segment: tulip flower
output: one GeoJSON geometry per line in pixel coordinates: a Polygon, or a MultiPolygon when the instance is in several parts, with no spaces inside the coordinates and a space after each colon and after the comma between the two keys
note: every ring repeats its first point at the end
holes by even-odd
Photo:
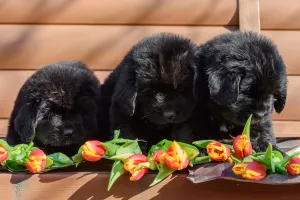
{"type": "Polygon", "coordinates": [[[1,144],[0,146],[0,162],[5,162],[3,161],[7,160],[8,156],[8,152],[1,144]]]}
{"type": "Polygon", "coordinates": [[[104,147],[102,145],[100,141],[94,140],[90,140],[92,141],[88,141],[83,145],[82,146],[82,155],[84,159],[91,162],[95,162],[98,161],[105,155],[106,151],[104,147]]]}
{"type": "Polygon", "coordinates": [[[235,157],[237,157],[239,159],[243,159],[248,156],[252,154],[252,146],[246,135],[240,135],[236,137],[235,138],[233,144],[233,148],[235,152],[235,157]]]}
{"type": "Polygon", "coordinates": [[[171,169],[176,170],[180,170],[185,169],[188,165],[189,163],[188,156],[181,146],[180,146],[175,140],[167,150],[166,154],[164,158],[164,163],[171,169]]]}
{"type": "Polygon", "coordinates": [[[266,170],[267,170],[266,166],[262,163],[261,163],[254,161],[252,162],[244,162],[236,164],[232,169],[235,174],[249,180],[259,180],[263,179],[266,175],[266,170]]]}
{"type": "Polygon", "coordinates": [[[38,173],[42,171],[45,168],[46,164],[46,155],[43,151],[38,149],[33,151],[29,154],[29,158],[26,162],[26,167],[29,172],[34,173],[38,173]]]}
{"type": "Polygon", "coordinates": [[[131,173],[130,181],[136,181],[143,177],[147,172],[148,170],[148,168],[143,168],[136,170],[135,169],[140,163],[147,162],[147,157],[142,154],[134,154],[128,158],[124,164],[124,169],[131,173]]]}
{"type": "Polygon", "coordinates": [[[286,166],[287,172],[291,175],[299,175],[300,173],[300,158],[295,157],[293,158],[288,162],[286,166]]]}
{"type": "Polygon", "coordinates": [[[230,157],[230,149],[226,145],[222,144],[219,142],[212,142],[207,145],[207,151],[211,159],[215,161],[227,161],[230,157]]]}
{"type": "Polygon", "coordinates": [[[162,150],[159,150],[155,151],[152,155],[151,159],[155,161],[158,165],[162,166],[164,164],[164,160],[166,153],[166,152],[162,150]]]}

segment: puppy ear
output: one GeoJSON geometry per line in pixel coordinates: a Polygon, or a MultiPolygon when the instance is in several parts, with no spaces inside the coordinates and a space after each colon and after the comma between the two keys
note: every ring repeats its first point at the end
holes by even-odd
{"type": "Polygon", "coordinates": [[[124,114],[131,116],[134,114],[136,105],[137,90],[136,89],[136,78],[135,69],[132,69],[134,68],[128,66],[124,66],[124,68],[122,71],[116,86],[115,92],[113,95],[113,102],[116,102],[119,106],[124,114]]]}
{"type": "Polygon", "coordinates": [[[197,91],[201,90],[198,88],[202,86],[200,82],[201,82],[202,77],[199,76],[201,75],[199,75],[197,66],[192,66],[193,74],[194,74],[193,79],[193,94],[196,99],[199,97],[199,92],[197,91]]]}
{"type": "Polygon", "coordinates": [[[282,112],[283,108],[284,109],[286,101],[287,91],[287,82],[285,78],[285,81],[281,82],[280,85],[279,89],[276,92],[275,90],[274,97],[275,98],[274,105],[275,111],[278,113],[282,112]]]}
{"type": "Polygon", "coordinates": [[[208,85],[210,96],[216,103],[227,106],[236,102],[239,94],[239,90],[240,78],[239,76],[233,73],[225,73],[223,74],[214,72],[208,75],[208,85]]]}
{"type": "Polygon", "coordinates": [[[34,132],[35,126],[35,108],[32,107],[32,105],[28,105],[24,104],[20,109],[17,114],[14,120],[14,130],[19,134],[20,138],[23,143],[27,143],[31,142],[34,138],[34,136],[35,130],[34,132]]]}

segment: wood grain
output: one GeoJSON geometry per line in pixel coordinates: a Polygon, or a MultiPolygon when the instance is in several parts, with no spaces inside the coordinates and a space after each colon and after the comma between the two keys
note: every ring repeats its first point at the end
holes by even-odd
{"type": "Polygon", "coordinates": [[[142,24],[165,25],[238,25],[237,0],[184,0],[174,0],[171,2],[167,0],[149,0],[145,1],[135,0],[82,0],[65,0],[55,1],[33,0],[28,1],[18,0],[9,1],[5,0],[0,0],[0,23],[15,23],[54,24],[119,24],[142,24]]]}
{"type": "Polygon", "coordinates": [[[239,24],[240,30],[245,30],[249,31],[260,32],[260,21],[259,4],[259,0],[239,0],[239,24]]]}
{"type": "Polygon", "coordinates": [[[133,199],[131,200],[152,199],[158,200],[163,199],[199,199],[199,197],[206,199],[222,199],[226,197],[233,200],[254,200],[267,200],[280,199],[298,200],[300,195],[299,184],[289,185],[271,185],[240,182],[225,180],[217,180],[198,184],[194,184],[185,178],[185,174],[180,174],[169,177],[162,182],[153,187],[149,188],[149,185],[154,178],[156,174],[148,174],[137,182],[130,182],[128,174],[122,176],[115,184],[109,192],[106,190],[109,176],[109,173],[92,173],[88,172],[74,173],[54,173],[56,172],[38,175],[20,174],[14,174],[4,173],[0,174],[1,179],[0,186],[5,191],[0,194],[1,199],[9,200],[12,199],[43,199],[59,200],[64,199],[76,200],[89,199],[133,199]]]}
{"type": "Polygon", "coordinates": [[[300,30],[300,17],[299,13],[300,11],[300,1],[298,0],[290,0],[286,1],[278,0],[260,0],[260,12],[261,28],[263,29],[284,30],[300,30]]]}
{"type": "MultiPolygon", "coordinates": [[[[276,137],[300,137],[300,131],[299,133],[300,127],[300,121],[274,121],[274,133],[276,137]]],[[[0,138],[2,137],[6,137],[7,132],[8,120],[6,119],[0,119],[0,138]]]]}
{"type": "Polygon", "coordinates": [[[71,25],[67,26],[55,25],[0,25],[0,69],[36,69],[44,65],[64,60],[80,60],[84,62],[94,69],[108,70],[114,69],[132,46],[146,36],[162,32],[170,32],[180,34],[191,39],[195,42],[200,44],[217,35],[225,32],[229,32],[233,30],[237,30],[237,27],[209,27],[187,26],[85,26],[71,25]]]}

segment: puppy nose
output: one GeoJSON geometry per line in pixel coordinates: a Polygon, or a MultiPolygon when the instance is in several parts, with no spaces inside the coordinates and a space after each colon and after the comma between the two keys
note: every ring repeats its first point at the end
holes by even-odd
{"type": "Polygon", "coordinates": [[[74,130],[70,128],[65,128],[63,131],[64,136],[68,137],[73,135],[74,134],[74,130]]]}
{"type": "Polygon", "coordinates": [[[169,121],[173,121],[175,119],[176,115],[175,111],[170,110],[168,111],[164,111],[164,118],[168,120],[169,121]]]}

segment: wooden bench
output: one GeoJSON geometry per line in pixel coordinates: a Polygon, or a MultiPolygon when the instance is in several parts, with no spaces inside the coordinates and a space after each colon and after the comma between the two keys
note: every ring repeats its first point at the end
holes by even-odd
{"type": "MultiPolygon", "coordinates": [[[[0,111],[0,137],[5,137],[8,119],[17,93],[23,83],[35,70],[44,65],[64,60],[80,60],[88,64],[95,72],[97,76],[102,82],[109,72],[114,69],[132,45],[147,35],[160,32],[175,32],[190,38],[200,44],[219,34],[240,29],[245,30],[259,31],[272,39],[277,45],[286,63],[289,77],[287,105],[282,114],[273,114],[276,137],[300,137],[300,95],[298,91],[300,86],[300,30],[300,0],[294,0],[285,1],[279,0],[179,0],[143,0],[65,0],[55,1],[33,0],[28,1],[20,0],[0,0],[0,111]]],[[[129,181],[127,176],[122,177],[115,185],[110,192],[106,191],[109,173],[101,170],[101,161],[100,164],[67,171],[49,173],[41,175],[11,174],[0,170],[0,199],[132,199],[190,199],[194,198],[227,199],[261,199],[265,200],[285,198],[290,199],[299,199],[299,185],[283,186],[276,186],[220,180],[210,182],[202,184],[192,184],[185,178],[185,174],[180,174],[168,179],[152,188],[148,188],[150,181],[154,178],[154,174],[147,175],[142,181],[135,183],[129,181]]]]}

